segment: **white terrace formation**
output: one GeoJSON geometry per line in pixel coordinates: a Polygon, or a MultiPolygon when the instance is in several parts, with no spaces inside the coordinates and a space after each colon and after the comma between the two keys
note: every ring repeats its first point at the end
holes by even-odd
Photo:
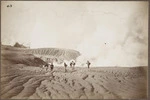
{"type": "Polygon", "coordinates": [[[25,53],[28,53],[33,54],[38,57],[45,61],[50,62],[54,62],[54,61],[60,64],[65,60],[69,61],[72,60],[76,60],[77,57],[80,56],[80,53],[77,51],[69,49],[54,48],[40,48],[36,49],[29,49],[25,50],[25,53]]]}

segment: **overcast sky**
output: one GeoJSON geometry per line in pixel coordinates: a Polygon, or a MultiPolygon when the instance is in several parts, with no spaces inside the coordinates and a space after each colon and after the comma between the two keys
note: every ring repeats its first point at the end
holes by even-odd
{"type": "Polygon", "coordinates": [[[64,48],[74,49],[80,51],[83,55],[99,64],[106,65],[120,65],[122,64],[126,66],[135,65],[148,65],[148,6],[148,2],[144,1],[104,1],[67,1],[2,1],[1,5],[1,36],[3,44],[10,44],[12,45],[16,42],[22,43],[26,45],[30,45],[31,48],[51,47],[64,48]],[[6,7],[11,4],[13,7],[6,7]]]}

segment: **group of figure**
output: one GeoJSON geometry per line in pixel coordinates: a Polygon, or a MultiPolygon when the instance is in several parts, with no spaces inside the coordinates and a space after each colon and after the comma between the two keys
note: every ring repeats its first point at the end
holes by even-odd
{"type": "MultiPolygon", "coordinates": [[[[70,67],[71,67],[73,71],[76,63],[73,61],[70,62],[70,67]]],[[[67,72],[67,66],[68,66],[64,61],[65,72],[67,72]]]]}
{"type": "MultiPolygon", "coordinates": [[[[53,72],[54,67],[53,63],[48,63],[44,65],[43,64],[43,68],[46,68],[46,72],[49,68],[51,72],[52,70],[53,72]]],[[[70,62],[70,68],[71,66],[72,70],[74,70],[76,63],[73,61],[70,62]]],[[[68,66],[64,61],[65,72],[67,72],[67,66],[68,66]]],[[[91,64],[88,60],[87,63],[86,63],[88,68],[90,68],[90,64],[91,64]]]]}
{"type": "Polygon", "coordinates": [[[54,67],[53,63],[48,63],[42,66],[44,67],[42,68],[46,68],[46,72],[49,68],[52,72],[53,71],[54,67]]]}
{"type": "MultiPolygon", "coordinates": [[[[76,63],[73,61],[71,63],[70,61],[70,66],[72,69],[73,71],[75,67],[75,65],[76,63]]],[[[89,70],[91,64],[88,60],[86,63],[89,70]]],[[[64,61],[65,72],[67,72],[67,66],[68,66],[64,61]]]]}

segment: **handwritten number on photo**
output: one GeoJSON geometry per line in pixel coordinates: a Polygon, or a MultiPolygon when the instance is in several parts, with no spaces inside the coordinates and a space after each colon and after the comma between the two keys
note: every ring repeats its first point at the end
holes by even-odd
{"type": "Polygon", "coordinates": [[[12,7],[11,3],[10,5],[7,5],[7,7],[12,7]]]}

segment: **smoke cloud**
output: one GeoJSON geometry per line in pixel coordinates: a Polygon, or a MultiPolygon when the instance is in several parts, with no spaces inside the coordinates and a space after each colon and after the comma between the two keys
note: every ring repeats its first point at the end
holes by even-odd
{"type": "Polygon", "coordinates": [[[29,44],[31,48],[64,48],[78,50],[81,54],[81,56],[77,58],[77,65],[86,66],[86,61],[89,60],[92,66],[126,66],[124,67],[133,66],[148,66],[148,1],[102,1],[94,1],[96,2],[88,1],[89,2],[81,1],[80,2],[76,1],[71,2],[69,1],[61,2],[53,1],[49,2],[37,1],[28,1],[24,2],[22,1],[18,2],[14,1],[2,1],[2,12],[1,16],[2,22],[1,21],[2,37],[2,44],[13,44],[16,42],[27,44],[29,44]],[[8,3],[14,6],[11,8],[7,8],[8,3]]]}
{"type": "Polygon", "coordinates": [[[124,19],[121,23],[118,17],[110,16],[109,16],[107,20],[111,20],[110,21],[109,23],[104,23],[104,26],[97,26],[97,30],[89,37],[85,37],[81,43],[77,46],[79,47],[76,49],[80,51],[82,55],[77,59],[78,64],[81,65],[85,65],[85,64],[87,60],[91,61],[92,65],[95,66],[122,66],[126,67],[135,66],[140,66],[138,65],[147,66],[148,64],[148,7],[143,8],[139,7],[124,21],[124,19]],[[112,20],[109,17],[114,17],[114,20],[112,20]]]}

